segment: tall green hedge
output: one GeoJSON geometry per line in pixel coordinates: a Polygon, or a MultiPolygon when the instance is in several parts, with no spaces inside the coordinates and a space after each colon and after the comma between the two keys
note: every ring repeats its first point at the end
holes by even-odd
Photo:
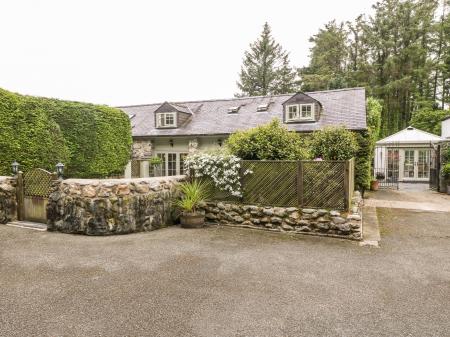
{"type": "Polygon", "coordinates": [[[1,89],[0,94],[0,128],[5,129],[9,136],[6,140],[2,133],[0,141],[1,156],[0,161],[0,169],[3,174],[10,172],[10,165],[13,160],[17,160],[25,169],[29,167],[40,167],[52,170],[58,161],[62,161],[66,166],[66,176],[87,178],[102,177],[122,172],[130,157],[132,140],[130,123],[127,115],[118,109],[91,104],[17,95],[1,89]],[[18,133],[14,132],[19,123],[21,127],[18,133]]]}

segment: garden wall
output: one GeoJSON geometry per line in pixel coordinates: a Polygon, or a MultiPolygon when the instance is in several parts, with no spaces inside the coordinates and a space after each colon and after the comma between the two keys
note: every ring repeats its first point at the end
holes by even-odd
{"type": "Polygon", "coordinates": [[[185,176],[168,177],[133,179],[109,179],[101,180],[79,179],[71,179],[55,182],[54,191],[50,194],[47,208],[48,230],[91,235],[100,235],[121,234],[154,230],[173,223],[173,211],[172,202],[176,191],[175,187],[185,176]]]}
{"type": "Polygon", "coordinates": [[[226,202],[209,202],[203,207],[208,221],[225,225],[267,230],[279,232],[287,232],[303,234],[309,234],[344,238],[358,240],[362,240],[362,219],[361,215],[362,200],[359,192],[355,192],[352,202],[352,206],[349,212],[343,213],[335,210],[298,208],[294,207],[265,207],[253,205],[244,205],[236,203],[226,202]]]}
{"type": "Polygon", "coordinates": [[[0,176],[0,224],[5,224],[11,221],[16,220],[17,216],[16,187],[16,180],[12,177],[4,176],[0,176]]]}

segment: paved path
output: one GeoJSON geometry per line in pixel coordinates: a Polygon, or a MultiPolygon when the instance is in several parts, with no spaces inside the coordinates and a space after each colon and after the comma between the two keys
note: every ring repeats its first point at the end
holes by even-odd
{"type": "Polygon", "coordinates": [[[439,193],[429,190],[419,190],[405,189],[403,190],[380,190],[376,192],[372,192],[368,193],[369,198],[364,201],[365,206],[415,210],[420,211],[450,212],[450,195],[439,193]]]}

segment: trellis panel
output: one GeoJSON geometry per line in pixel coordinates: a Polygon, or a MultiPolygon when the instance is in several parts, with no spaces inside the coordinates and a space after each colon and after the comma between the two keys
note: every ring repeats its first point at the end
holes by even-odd
{"type": "Polygon", "coordinates": [[[302,207],[321,208],[333,208],[342,209],[346,208],[345,175],[345,162],[329,161],[302,161],[303,183],[302,207]]]}
{"type": "Polygon", "coordinates": [[[293,161],[242,161],[242,173],[249,169],[253,173],[245,175],[241,174],[243,189],[243,203],[267,205],[282,206],[296,206],[298,202],[297,193],[297,162],[293,161]]]}

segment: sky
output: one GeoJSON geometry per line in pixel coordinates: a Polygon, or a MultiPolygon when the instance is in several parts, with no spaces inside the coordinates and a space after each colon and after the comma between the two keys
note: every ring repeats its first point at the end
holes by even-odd
{"type": "Polygon", "coordinates": [[[0,0],[0,32],[2,32],[0,54],[0,88],[24,94],[88,102],[115,106],[124,105],[233,97],[238,90],[236,84],[243,56],[250,43],[257,39],[266,20],[271,26],[274,38],[289,52],[292,65],[302,66],[307,64],[311,45],[308,41],[324,24],[334,19],[341,21],[351,20],[363,13],[371,13],[371,7],[375,0],[324,0],[304,1],[272,0],[242,1],[164,0],[157,1],[131,0],[0,0]]]}

